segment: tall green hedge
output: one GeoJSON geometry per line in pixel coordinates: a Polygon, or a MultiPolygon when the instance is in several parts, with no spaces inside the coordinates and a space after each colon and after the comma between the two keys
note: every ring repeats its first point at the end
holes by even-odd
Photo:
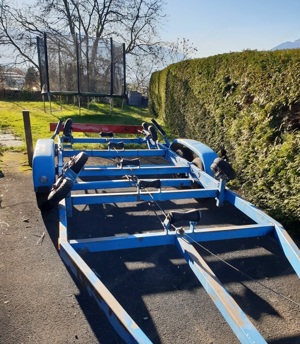
{"type": "Polygon", "coordinates": [[[232,164],[237,173],[237,177],[232,186],[238,188],[247,199],[265,210],[283,224],[300,232],[300,72],[300,49],[279,51],[248,51],[218,55],[207,58],[190,60],[171,65],[162,71],[153,74],[150,83],[149,109],[152,115],[163,119],[176,135],[202,141],[217,151],[221,148],[225,148],[232,164]]]}

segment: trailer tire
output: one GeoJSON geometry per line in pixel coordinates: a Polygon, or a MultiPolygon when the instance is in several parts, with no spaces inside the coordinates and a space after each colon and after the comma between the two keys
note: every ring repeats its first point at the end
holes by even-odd
{"type": "MultiPolygon", "coordinates": [[[[202,171],[204,171],[204,168],[202,160],[198,157],[197,157],[193,159],[192,163],[196,166],[202,171]]],[[[193,189],[203,189],[203,187],[196,182],[192,182],[191,187],[193,189]]],[[[203,202],[208,200],[208,198],[195,198],[195,200],[199,203],[203,203],[203,202]]]]}
{"type": "Polygon", "coordinates": [[[204,171],[204,168],[202,160],[198,157],[197,157],[193,159],[192,162],[195,166],[196,166],[202,171],[204,171]]]}
{"type": "Polygon", "coordinates": [[[185,159],[190,162],[192,162],[194,158],[193,154],[190,149],[187,148],[183,146],[183,147],[180,148],[176,150],[176,153],[181,157],[185,159]]]}
{"type": "Polygon", "coordinates": [[[229,163],[222,159],[223,158],[217,157],[213,162],[211,166],[211,170],[215,173],[213,174],[217,174],[220,172],[226,176],[228,180],[231,180],[235,178],[236,174],[235,172],[229,163]]]}
{"type": "Polygon", "coordinates": [[[68,167],[70,168],[77,174],[79,173],[87,161],[88,160],[88,156],[85,152],[81,152],[75,156],[72,157],[69,162],[68,167]]]}
{"type": "MultiPolygon", "coordinates": [[[[182,147],[176,150],[176,154],[188,161],[191,161],[193,157],[191,152],[188,148],[184,147],[182,147]]],[[[185,178],[188,176],[184,173],[180,173],[182,174],[176,174],[175,177],[178,178],[185,178]]]]}
{"type": "Polygon", "coordinates": [[[70,179],[66,178],[62,175],[53,186],[50,193],[49,194],[47,202],[45,204],[45,208],[46,206],[49,210],[54,208],[63,198],[65,198],[70,191],[73,185],[73,181],[70,179]]]}

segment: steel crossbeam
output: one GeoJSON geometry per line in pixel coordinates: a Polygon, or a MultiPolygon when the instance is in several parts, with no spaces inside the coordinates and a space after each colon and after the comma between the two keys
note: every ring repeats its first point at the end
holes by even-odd
{"type": "MultiPolygon", "coordinates": [[[[152,150],[142,149],[134,149],[118,150],[114,149],[108,150],[98,150],[94,149],[96,150],[86,150],[87,155],[91,157],[111,158],[120,157],[135,157],[139,158],[144,157],[164,157],[166,153],[167,152],[163,149],[152,150]]],[[[71,157],[79,153],[81,151],[77,150],[72,151],[70,150],[66,150],[62,153],[64,157],[71,157]]]]}
{"type": "Polygon", "coordinates": [[[165,191],[154,191],[150,193],[148,191],[130,192],[119,193],[109,194],[106,193],[102,194],[80,194],[71,196],[72,203],[73,205],[88,204],[118,203],[129,202],[141,202],[162,201],[179,199],[202,198],[212,198],[217,196],[218,190],[212,189],[193,189],[189,190],[181,190],[173,191],[175,190],[165,191]]]}
{"type": "MultiPolygon", "coordinates": [[[[101,189],[115,189],[124,188],[137,187],[137,181],[135,180],[104,180],[106,181],[101,181],[81,182],[75,183],[73,187],[73,190],[80,190],[101,189]]],[[[161,183],[161,188],[168,187],[187,187],[191,185],[191,180],[187,178],[177,178],[175,179],[159,179],[161,183]]]]}
{"type": "Polygon", "coordinates": [[[140,176],[144,176],[146,175],[151,176],[171,174],[171,175],[189,173],[190,171],[189,167],[169,166],[167,165],[165,166],[135,167],[137,166],[131,167],[129,166],[121,168],[109,166],[93,167],[88,167],[83,169],[80,173],[80,177],[84,177],[88,176],[92,177],[99,176],[97,177],[109,176],[114,177],[118,176],[121,177],[125,175],[140,176]]]}
{"type": "MultiPolygon", "coordinates": [[[[85,250],[89,252],[99,252],[115,250],[128,249],[146,247],[151,247],[169,245],[175,245],[175,241],[178,235],[176,231],[158,231],[160,232],[144,233],[140,234],[105,237],[92,238],[86,239],[73,239],[69,242],[76,251],[85,250]]],[[[185,232],[194,242],[203,242],[253,237],[263,236],[270,233],[274,230],[274,226],[263,226],[255,224],[251,225],[219,227],[197,228],[194,232],[187,230],[185,232]]]]}

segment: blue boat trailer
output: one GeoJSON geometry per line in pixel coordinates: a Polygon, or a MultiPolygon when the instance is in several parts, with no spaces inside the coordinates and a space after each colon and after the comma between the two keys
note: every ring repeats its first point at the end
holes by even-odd
{"type": "MultiPolygon", "coordinates": [[[[267,343],[215,274],[195,247],[195,243],[256,237],[271,235],[275,237],[296,274],[300,277],[300,251],[282,225],[228,188],[225,183],[236,175],[228,162],[203,143],[190,139],[176,139],[170,142],[161,126],[153,119],[151,125],[143,123],[136,137],[116,136],[111,132],[101,132],[98,138],[73,138],[72,122],[69,118],[64,124],[60,120],[51,139],[41,139],[37,141],[33,159],[33,182],[39,207],[43,210],[59,206],[59,250],[62,259],[72,272],[86,287],[90,295],[93,296],[119,335],[127,343],[152,343],[147,336],[121,305],[105,285],[98,274],[84,261],[80,252],[105,252],[171,245],[176,247],[231,328],[235,335],[241,343],[267,343]],[[142,202],[149,202],[156,204],[163,216],[161,222],[161,230],[118,235],[112,235],[89,238],[70,238],[68,223],[73,214],[74,207],[129,203],[138,204],[142,202]],[[203,201],[212,198],[220,208],[225,202],[232,205],[251,220],[251,224],[201,227],[201,211],[196,207],[187,211],[172,211],[166,212],[160,207],[161,202],[172,200],[191,200],[203,201]],[[163,142],[158,141],[158,132],[163,142]]],[[[99,223],[100,231],[103,224],[99,223]]]]}

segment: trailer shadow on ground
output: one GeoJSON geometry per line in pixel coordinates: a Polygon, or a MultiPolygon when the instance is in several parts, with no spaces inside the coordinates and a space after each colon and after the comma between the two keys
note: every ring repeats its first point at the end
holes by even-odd
{"type": "MultiPolygon", "coordinates": [[[[217,343],[222,343],[226,331],[226,342],[239,343],[230,328],[219,313],[201,285],[175,247],[171,246],[156,247],[95,253],[84,251],[78,253],[108,288],[133,319],[154,343],[207,343],[207,337],[217,343]]],[[[208,242],[193,245],[203,257],[231,295],[270,344],[300,344],[299,319],[299,281],[275,238],[270,235],[265,237],[208,242]],[[288,291],[284,282],[288,276],[288,291]]],[[[156,230],[161,224],[162,213],[158,210],[154,214],[150,204],[141,203],[138,210],[130,207],[122,208],[113,204],[73,208],[73,213],[69,225],[72,238],[93,237],[122,234],[115,229],[121,228],[130,234],[140,232],[130,222],[131,218],[142,227],[146,225],[149,230],[156,230]]],[[[84,314],[100,343],[123,343],[122,339],[115,332],[98,306],[81,284],[72,276],[80,292],[76,297],[84,314]]],[[[226,207],[217,209],[213,204],[200,205],[195,202],[194,206],[202,210],[202,224],[207,225],[213,216],[215,224],[224,223],[225,215],[229,223],[235,224],[239,214],[226,207]]],[[[58,210],[43,213],[43,220],[54,245],[57,249],[58,231],[58,210]]],[[[166,202],[162,205],[163,209],[174,209],[174,205],[166,202]]],[[[246,223],[246,218],[238,218],[246,223]]]]}

